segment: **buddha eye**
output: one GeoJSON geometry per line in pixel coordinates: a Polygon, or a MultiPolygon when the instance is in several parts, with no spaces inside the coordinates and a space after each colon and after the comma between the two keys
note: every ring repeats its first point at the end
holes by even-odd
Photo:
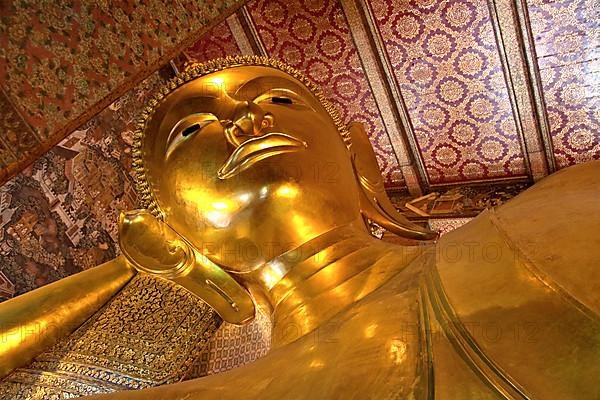
{"type": "Polygon", "coordinates": [[[271,102],[277,104],[293,104],[293,100],[291,98],[285,97],[284,97],[275,96],[271,97],[271,102]]]}
{"type": "Polygon", "coordinates": [[[257,104],[262,104],[269,103],[274,105],[291,106],[295,109],[306,107],[304,99],[295,92],[289,89],[281,88],[274,88],[256,97],[252,101],[257,104]]]}
{"type": "Polygon", "coordinates": [[[187,141],[193,135],[203,130],[208,125],[214,122],[219,122],[218,118],[213,113],[194,113],[186,116],[177,122],[170,131],[166,143],[167,149],[165,159],[168,158],[179,145],[187,141]]]}
{"type": "Polygon", "coordinates": [[[181,133],[182,137],[186,137],[195,133],[200,129],[200,124],[196,123],[184,129],[181,133]]]}

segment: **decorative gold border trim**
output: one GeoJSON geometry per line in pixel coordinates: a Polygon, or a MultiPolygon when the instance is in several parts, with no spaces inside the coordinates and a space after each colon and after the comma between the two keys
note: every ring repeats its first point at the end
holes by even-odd
{"type": "Polygon", "coordinates": [[[384,84],[391,96],[393,101],[393,108],[402,136],[408,147],[407,149],[413,162],[411,166],[415,174],[414,179],[417,179],[419,186],[423,192],[427,192],[432,186],[414,131],[409,113],[395,75],[394,70],[375,19],[373,11],[370,3],[364,0],[356,0],[356,4],[368,29],[374,50],[378,56],[380,69],[381,67],[385,80],[384,84]]]}
{"type": "Polygon", "coordinates": [[[534,38],[529,17],[527,2],[524,0],[512,0],[515,8],[517,18],[516,22],[522,38],[522,45],[524,52],[524,56],[529,75],[529,83],[533,96],[536,115],[539,125],[549,174],[555,172],[557,168],[552,141],[551,129],[548,117],[544,96],[544,92],[540,74],[534,38]]]}
{"type": "MultiPolygon", "coordinates": [[[[532,183],[531,182],[528,176],[522,175],[524,176],[519,176],[499,177],[487,179],[481,179],[469,181],[455,181],[436,184],[429,187],[430,191],[442,190],[454,187],[458,188],[465,187],[478,187],[487,186],[500,189],[501,188],[513,185],[524,184],[528,186],[532,183]]],[[[391,197],[400,196],[406,193],[406,188],[400,187],[392,187],[386,189],[386,193],[391,197]]]]}
{"type": "Polygon", "coordinates": [[[332,119],[346,146],[350,149],[351,143],[350,133],[347,128],[334,105],[326,99],[319,87],[298,70],[280,61],[267,57],[253,56],[236,56],[216,59],[203,63],[197,63],[191,64],[164,85],[148,102],[137,122],[136,129],[134,133],[132,150],[133,166],[136,181],[135,188],[139,196],[140,206],[147,209],[156,217],[163,221],[164,216],[153,194],[146,176],[143,158],[142,149],[146,132],[147,123],[163,100],[172,92],[183,85],[197,78],[235,66],[263,66],[275,68],[290,75],[302,83],[318,100],[332,119]]]}
{"type": "Polygon", "coordinates": [[[341,0],[339,3],[345,16],[362,68],[365,77],[380,115],[385,132],[390,142],[396,160],[401,171],[404,183],[411,195],[418,197],[424,193],[421,184],[424,180],[420,175],[414,159],[420,155],[413,155],[410,148],[407,135],[411,135],[410,126],[404,126],[390,86],[390,77],[386,76],[383,64],[385,55],[379,52],[379,48],[375,42],[379,33],[373,30],[377,28],[368,23],[373,18],[366,15],[365,6],[354,0],[341,0]]]}
{"type": "Polygon", "coordinates": [[[251,42],[243,25],[239,15],[240,11],[233,14],[226,19],[227,24],[236,43],[242,55],[260,55],[260,53],[256,51],[251,42]]]}
{"type": "Polygon", "coordinates": [[[242,29],[252,48],[254,54],[261,56],[268,56],[267,50],[256,27],[250,12],[245,4],[235,14],[239,21],[242,29]]]}
{"type": "MultiPolygon", "coordinates": [[[[488,0],[487,4],[496,42],[496,46],[502,67],[504,80],[512,110],[512,114],[519,139],[520,146],[525,168],[529,176],[533,181],[533,172],[526,141],[523,124],[523,114],[518,101],[516,93],[514,71],[511,70],[511,64],[509,60],[507,47],[502,29],[502,24],[500,20],[500,13],[498,8],[497,0],[488,0]]],[[[508,16],[504,15],[505,19],[508,16]]]]}
{"type": "Polygon", "coordinates": [[[528,172],[534,183],[548,174],[548,161],[545,152],[542,128],[543,123],[539,119],[536,111],[535,96],[531,83],[524,46],[524,40],[519,23],[516,9],[513,0],[488,0],[488,6],[504,71],[505,79],[521,144],[523,154],[528,172]]]}
{"type": "Polygon", "coordinates": [[[525,175],[515,175],[511,176],[504,176],[484,179],[480,179],[465,181],[452,181],[434,184],[430,186],[431,191],[437,188],[449,187],[454,186],[458,187],[463,186],[474,186],[489,185],[504,184],[531,183],[529,176],[525,175]]]}

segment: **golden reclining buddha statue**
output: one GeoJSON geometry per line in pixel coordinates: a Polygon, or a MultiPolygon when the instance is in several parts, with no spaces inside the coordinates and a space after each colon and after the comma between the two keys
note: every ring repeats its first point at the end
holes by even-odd
{"type": "Polygon", "coordinates": [[[190,66],[162,89],[144,110],[136,137],[133,161],[143,208],[122,214],[120,224],[121,257],[0,304],[1,338],[0,349],[0,398],[66,398],[89,394],[111,399],[597,399],[600,392],[600,274],[599,201],[600,161],[572,167],[550,176],[501,207],[485,211],[473,221],[439,239],[435,233],[410,222],[393,208],[385,192],[373,151],[361,124],[346,126],[318,88],[297,71],[277,61],[256,57],[233,57],[190,66]],[[243,326],[261,312],[271,316],[273,345],[266,357],[223,373],[192,379],[188,372],[221,320],[243,326]],[[368,226],[371,221],[402,237],[400,245],[384,242],[371,236],[368,226]]]}

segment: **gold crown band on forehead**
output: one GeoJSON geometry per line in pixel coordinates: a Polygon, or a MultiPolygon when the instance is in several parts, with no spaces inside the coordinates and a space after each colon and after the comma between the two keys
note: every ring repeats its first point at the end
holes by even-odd
{"type": "Polygon", "coordinates": [[[304,84],[319,101],[330,116],[347,147],[351,145],[350,134],[347,127],[343,122],[335,106],[326,99],[319,87],[298,70],[280,61],[266,57],[256,56],[232,56],[224,58],[215,59],[204,63],[194,63],[188,66],[181,72],[164,84],[148,103],[144,109],[139,119],[134,133],[132,150],[133,166],[136,183],[135,187],[139,197],[140,207],[148,209],[156,218],[163,219],[163,215],[153,194],[147,179],[142,154],[142,148],[146,132],[147,123],[166,96],[181,86],[193,80],[208,74],[237,66],[265,66],[275,68],[288,74],[304,84]]]}

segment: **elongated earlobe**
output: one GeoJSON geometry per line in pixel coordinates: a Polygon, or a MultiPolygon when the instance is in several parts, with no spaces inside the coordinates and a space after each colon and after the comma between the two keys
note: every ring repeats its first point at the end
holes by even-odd
{"type": "Polygon", "coordinates": [[[136,270],[166,279],[178,284],[202,300],[210,306],[227,322],[240,325],[248,322],[254,318],[255,312],[254,302],[248,292],[224,270],[201,254],[182,237],[168,225],[155,217],[147,210],[140,209],[121,213],[119,223],[119,242],[122,253],[136,270]]]}
{"type": "Polygon", "coordinates": [[[369,141],[362,123],[353,122],[348,126],[351,137],[352,144],[350,148],[355,175],[360,187],[360,209],[364,217],[369,219],[386,229],[399,236],[410,239],[421,240],[432,240],[438,237],[438,233],[422,227],[411,222],[395,209],[385,191],[382,178],[372,146],[369,141]]]}

